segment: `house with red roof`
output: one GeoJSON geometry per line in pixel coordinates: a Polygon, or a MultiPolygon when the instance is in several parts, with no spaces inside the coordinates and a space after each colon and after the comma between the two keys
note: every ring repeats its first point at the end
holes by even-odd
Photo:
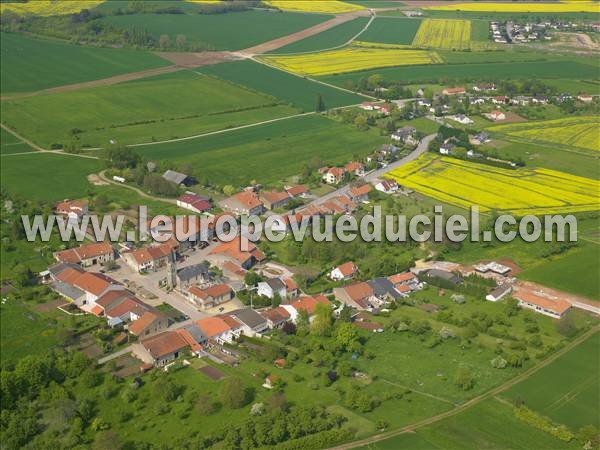
{"type": "Polygon", "coordinates": [[[212,249],[210,253],[212,255],[221,255],[232,260],[238,264],[244,269],[248,270],[257,263],[263,262],[266,258],[264,254],[253,242],[249,241],[247,243],[247,250],[242,250],[242,243],[241,238],[238,236],[230,242],[223,242],[212,249]]]}
{"type": "Polygon", "coordinates": [[[280,307],[264,310],[259,313],[264,317],[267,322],[267,326],[271,329],[280,328],[288,321],[291,319],[291,314],[282,306],[278,306],[280,307]]]}
{"type": "Polygon", "coordinates": [[[312,320],[316,306],[316,305],[320,303],[324,304],[331,305],[331,302],[323,295],[319,294],[314,296],[306,296],[298,298],[297,300],[291,303],[281,305],[288,313],[292,322],[296,323],[300,311],[305,311],[308,315],[310,320],[312,320]]]}
{"type": "Polygon", "coordinates": [[[358,267],[352,262],[347,262],[335,268],[331,271],[329,276],[332,280],[337,281],[348,280],[354,277],[358,271],[358,267]]]}
{"type": "Polygon", "coordinates": [[[571,309],[571,304],[563,299],[553,299],[522,290],[519,290],[512,294],[518,301],[519,306],[523,307],[556,319],[559,319],[571,309]]]}
{"type": "Polygon", "coordinates": [[[372,309],[371,302],[374,298],[375,293],[373,288],[368,282],[359,282],[347,286],[335,288],[333,289],[333,293],[336,299],[349,306],[361,310],[367,310],[372,309]]]}
{"type": "Polygon", "coordinates": [[[352,161],[352,162],[347,163],[344,167],[347,172],[353,174],[357,176],[362,176],[365,174],[364,165],[361,163],[356,161],[352,161]]]}
{"type": "Polygon", "coordinates": [[[260,191],[260,199],[268,210],[271,210],[284,207],[292,198],[287,191],[280,191],[273,190],[269,191],[260,191]]]}
{"type": "Polygon", "coordinates": [[[149,336],[163,331],[167,329],[169,325],[169,319],[164,315],[157,311],[146,311],[136,320],[129,324],[127,328],[130,333],[140,338],[149,336]]]}
{"type": "Polygon", "coordinates": [[[227,315],[220,316],[206,317],[195,322],[195,323],[207,340],[212,340],[222,345],[224,343],[231,343],[241,335],[242,325],[234,319],[227,315]]]}
{"type": "Polygon", "coordinates": [[[154,271],[166,265],[175,250],[174,244],[171,242],[166,242],[156,246],[148,246],[122,253],[121,257],[126,264],[133,270],[140,273],[154,271]]]}
{"type": "Polygon", "coordinates": [[[344,168],[336,167],[331,167],[326,170],[323,175],[323,180],[328,184],[339,184],[345,177],[348,171],[344,168]]]}
{"type": "Polygon", "coordinates": [[[411,292],[420,288],[420,284],[419,280],[416,275],[409,271],[391,275],[388,279],[393,285],[396,290],[404,296],[408,295],[411,292]]]}
{"type": "Polygon", "coordinates": [[[56,252],[53,255],[56,261],[65,263],[78,264],[85,268],[96,264],[103,264],[109,261],[114,261],[114,249],[110,243],[101,242],[82,245],[78,247],[73,248],[56,252]]]}
{"type": "Polygon", "coordinates": [[[372,190],[371,184],[364,184],[364,185],[356,187],[351,188],[348,195],[352,200],[354,202],[363,202],[368,200],[368,195],[372,190]]]}
{"type": "Polygon", "coordinates": [[[198,195],[190,192],[186,192],[177,199],[177,205],[185,209],[195,212],[199,214],[204,212],[210,210],[212,206],[208,198],[203,196],[198,195]]]}
{"type": "Polygon", "coordinates": [[[286,192],[292,197],[306,197],[309,193],[309,192],[308,188],[304,185],[298,185],[294,186],[290,186],[286,187],[286,192]]]}
{"type": "Polygon", "coordinates": [[[190,344],[181,334],[176,331],[166,331],[140,341],[142,346],[153,361],[155,366],[164,366],[180,356],[184,350],[190,346],[190,344]]]}
{"type": "Polygon", "coordinates": [[[201,288],[195,285],[190,287],[187,294],[189,300],[202,309],[206,309],[214,307],[231,300],[234,296],[233,290],[226,284],[216,284],[205,288],[201,288]]]}
{"type": "Polygon", "coordinates": [[[236,215],[259,215],[263,213],[265,209],[263,203],[256,192],[252,191],[243,191],[219,202],[220,207],[225,211],[229,212],[236,215]]]}
{"type": "Polygon", "coordinates": [[[56,204],[55,209],[56,214],[66,216],[70,220],[79,221],[85,216],[89,214],[88,202],[84,200],[71,200],[65,199],[65,200],[56,204]]]}

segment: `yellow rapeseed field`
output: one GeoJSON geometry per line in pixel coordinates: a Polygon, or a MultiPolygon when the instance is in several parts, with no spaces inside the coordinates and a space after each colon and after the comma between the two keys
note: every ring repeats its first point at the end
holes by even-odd
{"type": "Polygon", "coordinates": [[[471,32],[471,22],[467,20],[435,19],[425,19],[422,22],[413,40],[413,45],[417,47],[433,48],[452,49],[460,50],[469,48],[471,32]]]}
{"type": "Polygon", "coordinates": [[[570,1],[561,3],[525,3],[517,2],[495,3],[482,3],[478,2],[470,3],[459,3],[448,5],[442,5],[426,7],[423,9],[440,10],[483,12],[558,12],[562,13],[575,12],[600,12],[600,5],[598,2],[584,1],[570,1]]]}
{"type": "Polygon", "coordinates": [[[596,116],[583,116],[581,117],[575,117],[533,122],[501,125],[491,127],[490,130],[504,133],[508,135],[527,139],[535,141],[541,141],[584,148],[600,151],[600,117],[596,116]]]}
{"type": "Polygon", "coordinates": [[[349,47],[344,49],[304,54],[285,56],[264,56],[260,58],[264,61],[288,71],[304,75],[318,76],[395,66],[442,63],[442,59],[435,53],[422,50],[411,50],[349,47]]]}
{"type": "Polygon", "coordinates": [[[335,14],[355,11],[364,9],[362,6],[335,0],[270,0],[265,3],[283,10],[322,13],[330,13],[335,14]]]}
{"type": "Polygon", "coordinates": [[[61,15],[77,13],[83,9],[90,9],[96,7],[105,0],[95,1],[58,0],[53,0],[49,1],[45,0],[36,0],[23,3],[0,3],[0,12],[3,13],[8,10],[21,14],[33,14],[41,16],[61,15]]]}
{"type": "Polygon", "coordinates": [[[389,177],[395,179],[399,184],[446,203],[465,208],[477,205],[482,212],[493,210],[511,212],[517,215],[563,213],[600,210],[600,181],[576,176],[557,171],[545,169],[522,169],[512,170],[493,167],[466,161],[426,154],[414,161],[389,173],[389,177]]]}

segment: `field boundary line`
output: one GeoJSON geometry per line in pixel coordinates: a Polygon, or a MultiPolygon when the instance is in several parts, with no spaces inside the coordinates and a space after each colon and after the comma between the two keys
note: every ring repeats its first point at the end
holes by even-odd
{"type": "Polygon", "coordinates": [[[412,388],[408,386],[393,382],[384,378],[380,377],[380,379],[384,382],[394,386],[409,390],[418,394],[443,402],[456,406],[456,403],[448,399],[431,394],[412,388]]]}
{"type": "Polygon", "coordinates": [[[395,430],[378,434],[364,439],[355,441],[330,448],[330,450],[349,450],[385,440],[406,433],[413,432],[418,429],[456,415],[488,399],[493,398],[529,377],[550,364],[563,355],[567,353],[595,334],[600,330],[600,325],[596,325],[551,355],[543,361],[536,365],[531,367],[519,375],[492,389],[473,398],[451,410],[422,420],[395,430]]]}
{"type": "Polygon", "coordinates": [[[281,68],[270,64],[254,57],[248,58],[258,63],[262,64],[266,66],[298,77],[304,79],[323,85],[345,92],[360,96],[374,100],[379,100],[378,98],[365,94],[357,92],[328,83],[308,76],[304,76],[281,68]]]}

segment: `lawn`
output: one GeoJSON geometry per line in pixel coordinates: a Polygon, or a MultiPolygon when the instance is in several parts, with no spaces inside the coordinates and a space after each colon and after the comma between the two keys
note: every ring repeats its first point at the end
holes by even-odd
{"type": "Polygon", "coordinates": [[[0,155],[2,155],[18,153],[36,151],[28,145],[17,138],[13,135],[2,128],[0,128],[0,155]]]}
{"type": "Polygon", "coordinates": [[[501,396],[511,401],[518,399],[522,400],[527,407],[545,416],[550,417],[553,421],[567,425],[573,432],[583,426],[590,425],[600,428],[600,416],[599,412],[600,398],[600,333],[596,333],[581,344],[506,392],[501,396]]]}
{"type": "Polygon", "coordinates": [[[158,39],[160,35],[168,35],[172,38],[180,34],[186,36],[187,42],[192,43],[204,44],[210,50],[240,50],[308,28],[331,18],[331,16],[319,14],[306,14],[289,12],[279,13],[269,11],[253,10],[241,12],[208,15],[202,14],[148,14],[113,16],[106,17],[102,20],[114,26],[129,30],[142,27],[158,39]]]}
{"type": "Polygon", "coordinates": [[[198,71],[206,74],[213,75],[228,81],[271,95],[304,111],[315,111],[317,94],[321,95],[326,107],[330,108],[349,105],[358,104],[365,100],[364,97],[314,82],[301,77],[286,73],[252,61],[247,60],[223,63],[204,67],[198,71]]]}
{"type": "Polygon", "coordinates": [[[576,449],[581,447],[575,443],[565,443],[542,431],[529,426],[515,417],[511,407],[495,399],[489,399],[465,411],[420,429],[413,433],[407,433],[360,448],[366,450],[394,450],[402,448],[414,450],[440,450],[444,449],[469,450],[475,447],[479,448],[511,450],[548,449],[576,449]]]}
{"type": "Polygon", "coordinates": [[[534,214],[565,213],[583,211],[597,211],[599,206],[599,186],[598,181],[547,169],[522,169],[511,170],[445,157],[440,158],[427,153],[414,161],[389,173],[400,184],[423,194],[453,205],[469,208],[474,205],[478,205],[483,213],[492,209],[499,211],[510,211],[517,215],[534,214]]]}
{"type": "Polygon", "coordinates": [[[170,63],[153,54],[141,51],[99,48],[91,46],[81,46],[32,38],[21,34],[0,33],[2,63],[0,67],[1,81],[1,93],[6,93],[34,91],[69,84],[89,81],[131,72],[166,66],[170,63]]]}
{"type": "Polygon", "coordinates": [[[287,45],[270,52],[279,54],[318,51],[343,45],[360,32],[369,21],[368,17],[359,17],[347,22],[336,26],[318,34],[287,45]]]}
{"type": "Polygon", "coordinates": [[[600,282],[597,275],[600,271],[600,248],[598,244],[584,242],[584,245],[564,255],[559,255],[547,260],[542,263],[522,272],[518,277],[528,280],[534,281],[546,286],[580,295],[595,300],[600,300],[600,282]]]}
{"type": "Polygon", "coordinates": [[[189,163],[199,175],[218,185],[231,184],[239,186],[247,185],[249,181],[255,179],[260,183],[274,183],[292,175],[299,174],[306,163],[317,157],[325,163],[340,163],[349,161],[356,155],[364,156],[385,142],[385,138],[372,131],[363,132],[321,116],[314,115],[295,118],[226,133],[172,143],[137,147],[136,150],[144,157],[151,159],[168,159],[172,161],[189,163]]]}
{"type": "Polygon", "coordinates": [[[417,19],[389,18],[376,18],[369,27],[360,37],[360,41],[375,42],[393,44],[403,44],[408,45],[412,43],[421,21],[417,19]]]}
{"type": "Polygon", "coordinates": [[[501,158],[515,160],[520,159],[525,163],[527,168],[536,168],[541,167],[566,172],[571,174],[594,179],[600,178],[600,174],[597,169],[598,159],[597,152],[591,151],[570,151],[535,143],[516,142],[508,140],[493,139],[490,143],[484,145],[481,148],[487,151],[493,151],[501,158]]]}
{"type": "Polygon", "coordinates": [[[314,53],[284,56],[264,56],[260,58],[267,63],[291,72],[303,75],[320,76],[349,72],[360,71],[378,67],[431,64],[441,63],[440,58],[435,53],[421,50],[386,48],[372,48],[348,47],[341,49],[314,53]]]}
{"type": "Polygon", "coordinates": [[[65,145],[75,139],[84,146],[105,146],[113,139],[126,144],[149,142],[193,135],[294,114],[298,111],[284,104],[278,99],[216,78],[190,71],[180,71],[173,73],[120,84],[64,93],[38,96],[3,102],[3,120],[12,128],[47,148],[56,143],[65,145]]]}
{"type": "Polygon", "coordinates": [[[449,64],[399,67],[375,69],[352,73],[324,77],[322,80],[342,86],[347,80],[356,81],[374,74],[380,74],[387,82],[434,82],[441,79],[445,79],[450,83],[452,79],[467,80],[494,79],[527,79],[533,74],[539,74],[539,79],[554,78],[595,79],[599,70],[591,65],[578,62],[562,60],[564,61],[540,61],[507,63],[449,64]]]}
{"type": "Polygon", "coordinates": [[[86,175],[100,171],[101,163],[97,160],[68,155],[32,153],[27,155],[6,156],[2,158],[1,171],[1,177],[2,187],[12,194],[19,197],[53,202],[69,198],[78,198],[84,195],[89,187],[86,175]]]}

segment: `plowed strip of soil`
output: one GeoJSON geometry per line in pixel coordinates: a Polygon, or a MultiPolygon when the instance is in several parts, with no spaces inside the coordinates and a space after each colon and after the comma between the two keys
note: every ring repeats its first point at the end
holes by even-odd
{"type": "Polygon", "coordinates": [[[367,10],[360,10],[355,12],[344,14],[340,14],[329,20],[292,34],[248,48],[239,52],[242,55],[252,56],[268,52],[317,34],[318,34],[336,26],[362,16],[369,16],[370,12],[367,10]]]}
{"type": "Polygon", "coordinates": [[[222,62],[240,59],[235,54],[230,52],[221,51],[219,52],[158,52],[156,54],[180,67],[187,68],[195,68],[207,65],[217,64],[222,62]]]}

